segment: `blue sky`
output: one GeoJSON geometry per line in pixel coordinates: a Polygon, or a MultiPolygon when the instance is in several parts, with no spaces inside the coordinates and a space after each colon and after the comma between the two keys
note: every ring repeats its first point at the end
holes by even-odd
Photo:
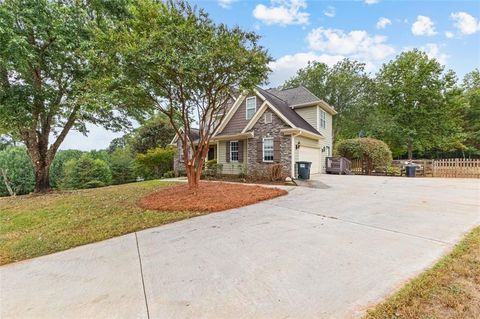
{"type": "MultiPolygon", "coordinates": [[[[269,86],[277,86],[294,75],[297,69],[303,67],[311,60],[321,61],[331,65],[346,56],[366,63],[368,72],[375,73],[381,65],[405,50],[416,48],[426,51],[429,56],[437,58],[441,63],[454,70],[460,78],[466,73],[476,68],[480,68],[480,1],[396,1],[374,0],[340,1],[269,0],[265,1],[215,0],[197,0],[192,2],[206,10],[214,21],[232,26],[237,25],[246,30],[254,31],[263,37],[260,42],[275,60],[270,66],[272,70],[269,86]]],[[[62,148],[98,149],[107,147],[111,139],[122,134],[109,132],[97,127],[90,126],[90,133],[88,138],[74,132],[67,136],[62,148]]]]}

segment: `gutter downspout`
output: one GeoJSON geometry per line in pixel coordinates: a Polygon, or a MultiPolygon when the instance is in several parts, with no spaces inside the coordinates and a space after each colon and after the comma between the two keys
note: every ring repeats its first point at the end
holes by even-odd
{"type": "Polygon", "coordinates": [[[292,154],[292,158],[291,163],[292,161],[291,168],[291,174],[292,182],[295,178],[295,161],[294,163],[295,155],[295,150],[296,152],[295,145],[295,137],[301,135],[301,132],[297,132],[299,133],[293,134],[291,136],[291,142],[292,154]]]}

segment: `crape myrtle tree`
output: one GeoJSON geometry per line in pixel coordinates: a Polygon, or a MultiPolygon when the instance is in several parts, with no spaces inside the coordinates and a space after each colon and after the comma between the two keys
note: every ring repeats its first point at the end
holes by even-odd
{"type": "Polygon", "coordinates": [[[120,74],[113,78],[114,81],[124,81],[123,89],[134,94],[118,93],[135,105],[150,104],[167,116],[182,144],[189,186],[192,190],[197,188],[211,138],[225,114],[226,103],[230,97],[232,89],[251,90],[257,85],[265,81],[269,70],[267,66],[270,58],[265,49],[258,44],[259,36],[250,32],[245,32],[237,27],[229,28],[222,24],[214,24],[206,12],[191,6],[185,1],[166,1],[141,0],[130,8],[131,17],[118,28],[104,35],[105,47],[116,49],[110,54],[120,74]],[[199,128],[199,139],[194,143],[191,132],[194,127],[199,128]],[[118,43],[126,44],[119,47],[118,43]]]}
{"type": "Polygon", "coordinates": [[[60,146],[69,132],[73,129],[86,133],[86,123],[101,125],[109,129],[119,129],[128,125],[125,108],[116,108],[116,102],[101,92],[95,92],[96,79],[105,69],[103,63],[96,63],[95,36],[98,30],[110,28],[116,20],[125,14],[126,4],[123,0],[115,1],[99,0],[95,1],[53,0],[24,1],[20,0],[2,0],[0,4],[0,130],[24,143],[33,166],[35,175],[35,192],[44,192],[50,190],[49,177],[49,168],[60,146]]]}
{"type": "Polygon", "coordinates": [[[393,60],[383,66],[377,75],[377,97],[380,109],[385,116],[390,119],[391,126],[385,134],[384,140],[388,142],[391,146],[397,144],[406,149],[409,159],[412,159],[414,151],[421,151],[434,148],[446,150],[461,147],[461,143],[464,138],[462,131],[462,117],[458,114],[462,114],[464,105],[461,101],[461,90],[457,87],[455,74],[451,70],[444,72],[444,67],[437,61],[428,57],[426,53],[415,49],[407,52],[402,53],[393,60]]]}

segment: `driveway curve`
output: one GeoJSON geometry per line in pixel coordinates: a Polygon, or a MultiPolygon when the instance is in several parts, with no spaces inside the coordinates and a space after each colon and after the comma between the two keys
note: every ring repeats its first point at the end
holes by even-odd
{"type": "Polygon", "coordinates": [[[246,207],[198,217],[54,254],[0,267],[0,318],[298,318],[353,318],[361,316],[368,307],[380,301],[446,253],[468,230],[480,223],[480,185],[479,180],[318,175],[313,178],[330,187],[321,189],[301,187],[292,188],[289,195],[246,207]]]}

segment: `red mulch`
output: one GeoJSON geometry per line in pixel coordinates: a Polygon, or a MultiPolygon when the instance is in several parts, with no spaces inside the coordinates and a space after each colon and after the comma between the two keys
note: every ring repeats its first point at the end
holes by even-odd
{"type": "Polygon", "coordinates": [[[217,182],[207,182],[201,181],[198,190],[195,192],[189,189],[187,185],[180,185],[167,188],[161,190],[150,194],[141,199],[137,204],[142,208],[151,210],[172,211],[214,212],[243,206],[284,195],[289,192],[277,188],[238,184],[217,182]]]}

